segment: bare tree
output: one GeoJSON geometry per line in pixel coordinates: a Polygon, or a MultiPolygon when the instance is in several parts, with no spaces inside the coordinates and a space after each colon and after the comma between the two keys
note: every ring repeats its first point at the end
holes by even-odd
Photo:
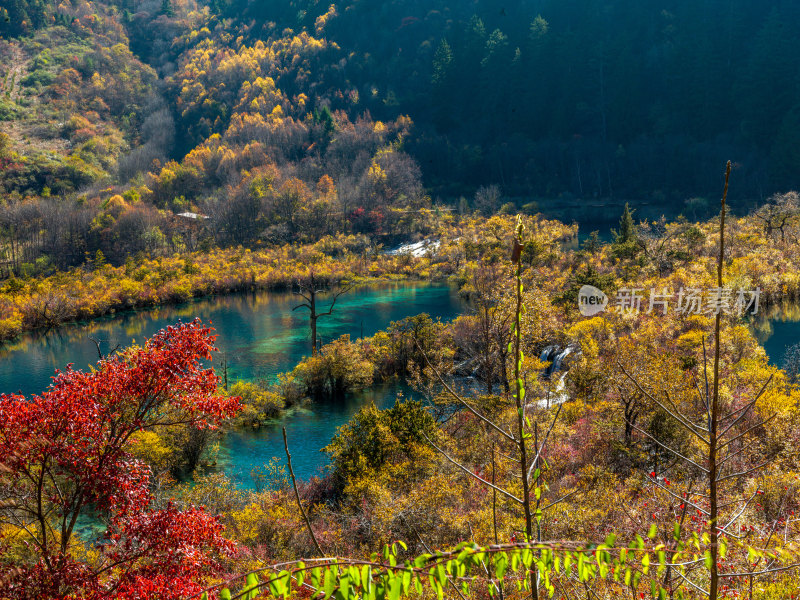
{"type": "Polygon", "coordinates": [[[496,212],[500,205],[501,193],[499,186],[493,184],[493,185],[480,187],[476,192],[474,200],[476,209],[486,215],[490,216],[496,212]]]}
{"type": "Polygon", "coordinates": [[[121,348],[121,344],[117,342],[115,346],[111,347],[111,340],[106,340],[99,339],[93,336],[88,336],[88,339],[92,341],[95,344],[98,355],[98,359],[102,361],[110,357],[114,354],[121,348]],[[102,352],[101,345],[104,341],[109,344],[109,351],[105,354],[102,352]]]}
{"type": "Polygon", "coordinates": [[[785,194],[777,194],[768,199],[767,203],[754,213],[754,216],[762,222],[764,226],[765,234],[769,237],[776,231],[780,231],[781,241],[785,241],[786,227],[796,220],[800,212],[800,197],[797,192],[790,192],[785,194]]]}
{"type": "Polygon", "coordinates": [[[643,249],[646,256],[658,271],[660,276],[671,269],[671,262],[668,256],[671,242],[682,235],[688,228],[688,223],[680,222],[671,226],[667,222],[663,214],[658,220],[641,222],[637,227],[636,236],[637,241],[643,249]]]}
{"type": "Polygon", "coordinates": [[[499,264],[482,264],[473,272],[471,283],[473,288],[470,299],[472,300],[472,314],[461,320],[455,334],[459,336],[459,345],[468,358],[467,363],[477,363],[480,375],[485,381],[487,394],[492,394],[495,382],[500,381],[506,393],[511,391],[505,366],[510,353],[509,344],[512,340],[511,327],[513,316],[513,309],[504,298],[503,274],[499,264]]]}
{"type": "Polygon", "coordinates": [[[319,318],[331,315],[333,311],[338,298],[352,289],[355,284],[342,285],[340,284],[331,288],[325,286],[324,283],[317,278],[312,268],[307,277],[300,279],[296,282],[297,288],[294,293],[302,297],[304,302],[294,307],[292,311],[304,308],[309,309],[309,319],[311,334],[311,338],[312,356],[317,354],[317,322],[319,318]],[[327,311],[323,312],[318,312],[317,304],[318,296],[328,294],[332,295],[331,303],[327,311]]]}
{"type": "MultiPolygon", "coordinates": [[[[713,363],[711,367],[712,379],[708,379],[708,365],[704,342],[703,381],[697,383],[697,402],[694,409],[681,405],[669,394],[660,394],[649,390],[619,362],[618,367],[634,385],[636,389],[700,443],[701,452],[693,456],[683,450],[679,451],[668,443],[630,421],[630,426],[686,465],[689,471],[700,474],[699,480],[705,480],[706,484],[698,489],[694,478],[690,479],[685,491],[669,488],[660,481],[656,472],[650,482],[664,493],[697,511],[707,519],[709,587],[704,589],[704,581],[695,581],[675,570],[669,572],[680,577],[682,582],[714,600],[719,597],[720,581],[726,578],[739,578],[752,577],[785,568],[772,562],[758,571],[731,573],[721,572],[720,559],[725,554],[723,537],[740,538],[734,528],[736,522],[755,500],[758,490],[750,495],[738,491],[743,478],[763,468],[771,462],[768,457],[758,464],[743,462],[743,453],[752,454],[757,443],[748,437],[761,430],[775,415],[762,419],[753,414],[757,401],[767,389],[773,378],[769,378],[752,399],[738,406],[720,399],[721,326],[722,314],[719,310],[715,318],[713,363]]],[[[723,288],[726,202],[731,163],[728,162],[721,205],[719,250],[717,264],[717,286],[723,288]]]]}
{"type": "Polygon", "coordinates": [[[634,428],[641,413],[643,408],[643,394],[630,386],[625,385],[624,382],[616,382],[616,391],[623,414],[625,422],[624,438],[625,446],[629,448],[632,446],[632,441],[634,428]]]}

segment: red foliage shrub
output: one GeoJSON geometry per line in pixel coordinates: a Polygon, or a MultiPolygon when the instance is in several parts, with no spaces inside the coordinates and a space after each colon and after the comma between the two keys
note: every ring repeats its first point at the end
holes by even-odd
{"type": "Polygon", "coordinates": [[[120,355],[103,360],[89,373],[71,369],[57,374],[51,386],[40,395],[29,398],[12,395],[0,395],[0,453],[5,467],[0,470],[0,524],[7,524],[5,538],[0,537],[0,571],[13,569],[14,575],[0,582],[0,598],[178,598],[202,588],[207,577],[217,572],[219,557],[233,553],[234,545],[222,536],[222,524],[198,507],[180,511],[171,504],[160,510],[153,509],[149,468],[128,453],[128,440],[139,430],[184,423],[200,427],[214,427],[239,410],[239,399],[217,395],[218,378],[211,369],[201,369],[200,360],[211,358],[215,336],[199,320],[160,331],[140,348],[131,348],[120,355]],[[101,515],[107,525],[96,559],[81,563],[74,554],[78,518],[89,513],[101,515]]]}

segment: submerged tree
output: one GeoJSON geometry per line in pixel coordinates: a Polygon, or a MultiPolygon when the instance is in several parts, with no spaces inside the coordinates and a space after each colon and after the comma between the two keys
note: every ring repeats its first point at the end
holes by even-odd
{"type": "Polygon", "coordinates": [[[339,297],[343,295],[352,289],[354,285],[340,285],[336,286],[332,289],[326,286],[316,276],[312,268],[306,277],[302,278],[297,281],[297,288],[295,293],[303,298],[304,302],[294,307],[293,310],[304,308],[309,310],[309,321],[310,327],[312,356],[316,355],[317,351],[317,322],[319,318],[331,315],[339,297]],[[317,302],[319,296],[327,293],[332,295],[331,303],[327,311],[323,312],[318,312],[317,302]]]}

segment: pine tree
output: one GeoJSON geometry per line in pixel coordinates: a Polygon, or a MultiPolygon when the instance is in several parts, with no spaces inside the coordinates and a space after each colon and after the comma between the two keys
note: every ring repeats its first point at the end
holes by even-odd
{"type": "Polygon", "coordinates": [[[626,202],[619,224],[619,231],[612,231],[614,237],[614,241],[612,249],[613,254],[619,258],[635,258],[639,251],[639,242],[633,217],[633,211],[626,202]]]}
{"type": "Polygon", "coordinates": [[[431,94],[434,119],[440,131],[448,131],[456,124],[455,109],[456,100],[454,91],[458,88],[455,78],[454,58],[452,48],[446,39],[442,39],[434,55],[432,69],[432,83],[431,94]]]}
{"type": "Polygon", "coordinates": [[[631,210],[628,203],[626,203],[624,209],[624,210],[619,222],[619,231],[614,233],[615,239],[615,243],[620,244],[628,243],[636,240],[635,224],[633,218],[633,210],[631,210]]]}
{"type": "Polygon", "coordinates": [[[161,13],[169,17],[174,17],[175,13],[172,5],[171,0],[162,0],[161,13]]]}
{"type": "Polygon", "coordinates": [[[583,250],[591,254],[595,254],[601,247],[601,243],[599,239],[599,231],[592,231],[589,237],[583,242],[582,246],[583,250]]]}
{"type": "Polygon", "coordinates": [[[434,54],[432,81],[435,85],[442,85],[446,84],[453,58],[452,50],[446,39],[443,38],[434,54]]]}

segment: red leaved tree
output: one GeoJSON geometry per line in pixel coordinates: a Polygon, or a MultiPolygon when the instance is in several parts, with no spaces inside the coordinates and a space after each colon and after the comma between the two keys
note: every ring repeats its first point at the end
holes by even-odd
{"type": "Polygon", "coordinates": [[[198,507],[180,511],[172,505],[156,510],[152,505],[150,469],[127,452],[131,436],[139,431],[177,424],[213,427],[239,410],[239,399],[217,395],[218,378],[211,369],[203,369],[199,361],[210,359],[215,339],[211,329],[198,320],[162,330],[144,344],[102,361],[89,373],[66,368],[43,394],[29,398],[13,395],[0,395],[0,544],[0,570],[13,574],[0,579],[0,598],[179,598],[203,588],[206,579],[218,571],[220,558],[233,553],[234,545],[223,537],[221,523],[198,507]],[[95,552],[84,552],[75,532],[80,518],[89,515],[102,519],[107,529],[95,552]]]}

